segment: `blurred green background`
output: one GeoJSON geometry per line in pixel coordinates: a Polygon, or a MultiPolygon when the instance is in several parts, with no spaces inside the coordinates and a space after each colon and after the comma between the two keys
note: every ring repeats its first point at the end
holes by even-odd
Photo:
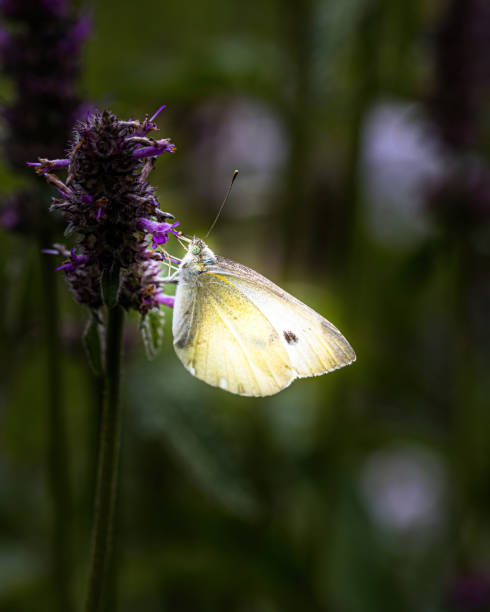
{"type": "MultiPolygon", "coordinates": [[[[256,400],[236,397],[201,383],[185,370],[173,352],[169,310],[163,352],[153,361],[146,360],[135,320],[127,329],[124,363],[124,424],[113,604],[122,611],[347,612],[490,610],[490,273],[490,185],[488,163],[490,147],[490,16],[487,2],[476,0],[250,0],[246,3],[106,0],[92,6],[92,34],[85,47],[81,89],[86,99],[125,118],[141,118],[167,104],[158,121],[161,137],[172,137],[178,152],[159,159],[152,177],[163,209],[175,213],[185,234],[205,235],[236,167],[241,174],[208,244],[218,253],[256,269],[319,311],[340,328],[357,352],[356,364],[327,376],[298,381],[275,397],[256,400]]],[[[50,577],[51,503],[46,473],[48,427],[39,261],[37,243],[1,229],[0,458],[0,611],[53,610],[56,594],[50,577]]],[[[67,424],[71,507],[68,515],[73,598],[80,610],[88,571],[100,388],[88,368],[80,339],[88,313],[73,302],[60,272],[63,342],[63,403],[67,424]]],[[[4,165],[0,173],[0,193],[3,198],[24,182],[4,165]]],[[[1,94],[8,98],[8,83],[2,81],[1,94]]]]}

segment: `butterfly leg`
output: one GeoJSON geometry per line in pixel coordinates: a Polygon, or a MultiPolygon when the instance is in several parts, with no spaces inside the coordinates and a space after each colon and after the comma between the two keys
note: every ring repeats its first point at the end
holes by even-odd
{"type": "Polygon", "coordinates": [[[170,276],[169,277],[160,279],[161,282],[165,284],[177,284],[178,282],[178,271],[177,271],[170,276]]]}

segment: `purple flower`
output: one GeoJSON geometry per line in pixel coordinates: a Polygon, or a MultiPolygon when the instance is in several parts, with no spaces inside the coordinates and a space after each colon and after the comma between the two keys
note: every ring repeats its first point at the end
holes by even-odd
{"type": "Polygon", "coordinates": [[[172,308],[174,307],[175,298],[173,296],[169,296],[162,293],[159,293],[155,295],[155,300],[159,303],[172,308]]]}
{"type": "MultiPolygon", "coordinates": [[[[142,314],[163,304],[172,307],[174,299],[164,294],[160,274],[166,260],[161,252],[148,251],[148,239],[151,235],[153,249],[166,243],[179,222],[155,221],[173,216],[161,211],[152,186],[147,180],[154,163],[153,157],[175,149],[168,140],[156,141],[144,135],[156,127],[148,118],[143,121],[121,121],[109,111],[88,114],[87,120],[77,124],[71,150],[66,159],[49,160],[42,158],[30,165],[53,185],[61,197],[53,198],[51,210],[58,210],[67,222],[69,231],[77,237],[77,242],[65,262],[57,269],[63,269],[76,300],[95,310],[103,305],[101,279],[116,275],[120,280],[118,299],[123,308],[136,310],[142,314]],[[67,170],[67,182],[63,181],[53,172],[67,170]]],[[[58,245],[57,252],[66,256],[68,252],[58,245]]]]}
{"type": "Polygon", "coordinates": [[[171,153],[175,152],[175,146],[167,139],[163,139],[150,144],[149,146],[143,147],[139,149],[134,152],[134,157],[139,158],[157,156],[165,152],[169,152],[171,153]]]}
{"type": "Polygon", "coordinates": [[[56,270],[64,269],[71,272],[76,270],[80,265],[88,261],[88,256],[81,254],[76,254],[75,248],[72,248],[70,255],[70,259],[62,265],[56,268],[56,270]]]}
{"type": "Polygon", "coordinates": [[[67,168],[69,165],[69,160],[65,159],[53,159],[55,160],[40,159],[39,162],[26,162],[27,167],[33,167],[40,174],[45,174],[52,170],[67,168]]]}
{"type": "Polygon", "coordinates": [[[152,234],[152,245],[155,250],[159,245],[164,244],[169,241],[169,232],[176,234],[177,232],[171,230],[180,224],[178,221],[172,224],[164,222],[158,222],[143,218],[139,218],[139,222],[141,227],[152,234]]]}

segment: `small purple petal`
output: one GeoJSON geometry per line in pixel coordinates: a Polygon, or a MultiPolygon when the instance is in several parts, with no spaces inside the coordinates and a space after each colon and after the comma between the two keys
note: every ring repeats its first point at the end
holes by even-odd
{"type": "Polygon", "coordinates": [[[88,260],[88,256],[83,254],[77,255],[74,247],[70,253],[70,260],[66,262],[60,266],[55,269],[58,270],[65,269],[71,271],[75,270],[80,264],[84,263],[88,260]]]}
{"type": "Polygon", "coordinates": [[[175,146],[170,141],[166,139],[161,139],[163,140],[156,141],[155,145],[141,148],[134,151],[133,156],[137,159],[148,157],[154,157],[162,154],[166,152],[170,152],[171,153],[175,152],[175,146]]]}
{"type": "Polygon", "coordinates": [[[175,299],[173,296],[169,296],[162,293],[159,293],[155,295],[155,301],[161,304],[172,308],[174,307],[175,299]]]}
{"type": "Polygon", "coordinates": [[[70,194],[56,187],[55,189],[65,198],[67,199],[71,199],[71,195],[73,194],[70,194]]]}
{"type": "Polygon", "coordinates": [[[58,255],[60,254],[57,250],[53,249],[43,249],[42,248],[41,253],[51,255],[58,255]]]}
{"type": "Polygon", "coordinates": [[[176,233],[172,229],[178,225],[179,225],[179,221],[172,224],[164,222],[158,222],[143,218],[139,218],[139,222],[141,227],[152,234],[152,246],[155,250],[159,244],[165,244],[169,239],[168,232],[176,233]]]}
{"type": "Polygon", "coordinates": [[[67,168],[70,162],[68,159],[53,159],[55,160],[40,159],[40,162],[26,162],[26,166],[39,168],[42,173],[46,173],[52,170],[67,168]]]}
{"type": "Polygon", "coordinates": [[[49,165],[50,169],[54,169],[65,168],[69,166],[70,161],[67,159],[55,159],[53,160],[49,160],[49,165]]]}
{"type": "Polygon", "coordinates": [[[159,115],[162,110],[166,108],[166,105],[162,105],[154,114],[149,120],[149,122],[151,122],[159,115]]]}

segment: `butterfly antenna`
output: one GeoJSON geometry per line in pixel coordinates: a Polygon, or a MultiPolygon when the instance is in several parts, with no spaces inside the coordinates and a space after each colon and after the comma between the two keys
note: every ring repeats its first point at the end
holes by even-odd
{"type": "Polygon", "coordinates": [[[238,175],[238,170],[235,170],[226,194],[224,199],[220,207],[214,220],[206,234],[204,239],[207,239],[215,225],[230,195],[233,184],[235,180],[238,175]]]}

